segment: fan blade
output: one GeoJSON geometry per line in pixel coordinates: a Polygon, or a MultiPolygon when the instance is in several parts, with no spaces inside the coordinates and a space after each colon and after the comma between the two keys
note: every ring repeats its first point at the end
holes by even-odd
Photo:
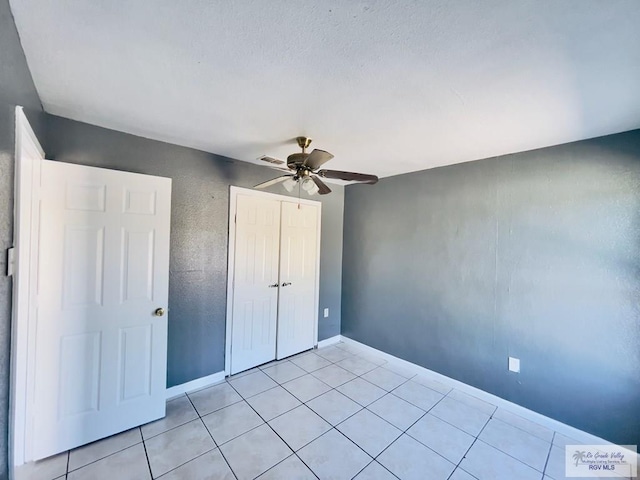
{"type": "Polygon", "coordinates": [[[331,192],[331,189],[315,175],[311,175],[311,177],[314,182],[318,188],[318,193],[321,195],[327,194],[331,192]]]}
{"type": "Polygon", "coordinates": [[[303,165],[313,170],[315,170],[334,157],[331,153],[318,149],[314,149],[309,155],[305,161],[303,165]]]}
{"type": "Polygon", "coordinates": [[[378,177],[374,175],[365,174],[350,172],[330,170],[321,170],[316,173],[320,176],[324,178],[337,179],[348,181],[355,181],[368,184],[374,184],[378,182],[378,177]]]}
{"type": "Polygon", "coordinates": [[[262,156],[257,159],[263,161],[276,165],[280,165],[285,163],[284,161],[276,158],[265,155],[262,156]]]}
{"type": "Polygon", "coordinates": [[[253,188],[257,188],[260,189],[268,187],[284,181],[287,179],[292,177],[294,175],[283,175],[285,176],[278,177],[274,179],[270,180],[254,186],[253,188]]]}

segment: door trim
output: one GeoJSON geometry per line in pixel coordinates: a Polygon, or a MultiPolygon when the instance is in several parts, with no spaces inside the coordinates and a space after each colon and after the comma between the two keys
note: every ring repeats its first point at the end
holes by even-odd
{"type": "Polygon", "coordinates": [[[14,467],[31,460],[32,426],[30,419],[30,405],[33,400],[29,383],[34,377],[28,373],[33,366],[32,356],[35,348],[35,336],[33,331],[30,307],[31,291],[33,287],[33,270],[37,260],[31,251],[32,236],[38,234],[34,230],[33,214],[37,214],[39,208],[37,201],[41,164],[45,154],[22,108],[18,105],[15,110],[15,154],[13,236],[14,257],[16,264],[14,269],[11,347],[11,357],[9,411],[9,472],[12,477],[14,467]]]}
{"type": "Polygon", "coordinates": [[[226,332],[225,351],[225,364],[224,371],[226,376],[230,376],[231,358],[231,349],[233,314],[233,304],[235,261],[235,217],[238,195],[244,195],[274,200],[285,201],[292,203],[300,202],[300,204],[318,206],[318,220],[317,233],[318,237],[316,259],[316,285],[314,303],[314,346],[318,345],[318,329],[319,307],[321,232],[322,202],[314,200],[304,199],[283,195],[234,186],[230,186],[229,201],[228,234],[228,250],[226,314],[225,327],[226,332]]]}

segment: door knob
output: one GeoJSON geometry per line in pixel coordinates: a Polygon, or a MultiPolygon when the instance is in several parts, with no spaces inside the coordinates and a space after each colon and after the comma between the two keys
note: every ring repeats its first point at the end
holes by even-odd
{"type": "Polygon", "coordinates": [[[291,282],[283,282],[282,285],[282,287],[284,287],[288,286],[292,284],[291,282]]]}
{"type": "Polygon", "coordinates": [[[158,308],[153,312],[154,316],[161,317],[164,315],[165,311],[163,308],[158,308]]]}
{"type": "Polygon", "coordinates": [[[276,288],[280,285],[277,283],[273,284],[267,286],[270,288],[276,288]]]}

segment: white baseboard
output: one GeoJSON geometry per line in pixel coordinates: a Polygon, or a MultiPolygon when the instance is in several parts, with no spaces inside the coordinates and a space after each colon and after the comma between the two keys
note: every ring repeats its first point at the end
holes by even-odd
{"type": "Polygon", "coordinates": [[[554,431],[585,444],[609,444],[613,443],[533,411],[514,403],[464,383],[415,364],[404,360],[344,336],[340,336],[343,342],[384,359],[390,363],[396,364],[416,373],[478,398],[526,419],[546,427],[554,431]]]}
{"type": "Polygon", "coordinates": [[[224,381],[225,377],[225,371],[221,371],[216,373],[193,380],[189,382],[171,387],[166,390],[166,396],[167,400],[181,395],[190,392],[210,386],[224,381]]]}
{"type": "Polygon", "coordinates": [[[340,342],[342,338],[341,335],[336,335],[336,336],[328,338],[318,342],[317,347],[319,348],[323,348],[340,342]]]}

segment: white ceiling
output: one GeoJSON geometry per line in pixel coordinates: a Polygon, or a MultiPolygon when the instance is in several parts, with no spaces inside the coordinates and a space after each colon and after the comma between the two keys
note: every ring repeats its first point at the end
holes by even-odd
{"type": "Polygon", "coordinates": [[[265,153],[283,158],[297,149],[293,137],[302,134],[314,137],[313,145],[336,154],[327,168],[366,172],[385,176],[531,149],[640,128],[640,2],[617,0],[353,1],[229,0],[11,0],[11,6],[37,89],[47,112],[97,125],[249,161],[265,153]]]}

